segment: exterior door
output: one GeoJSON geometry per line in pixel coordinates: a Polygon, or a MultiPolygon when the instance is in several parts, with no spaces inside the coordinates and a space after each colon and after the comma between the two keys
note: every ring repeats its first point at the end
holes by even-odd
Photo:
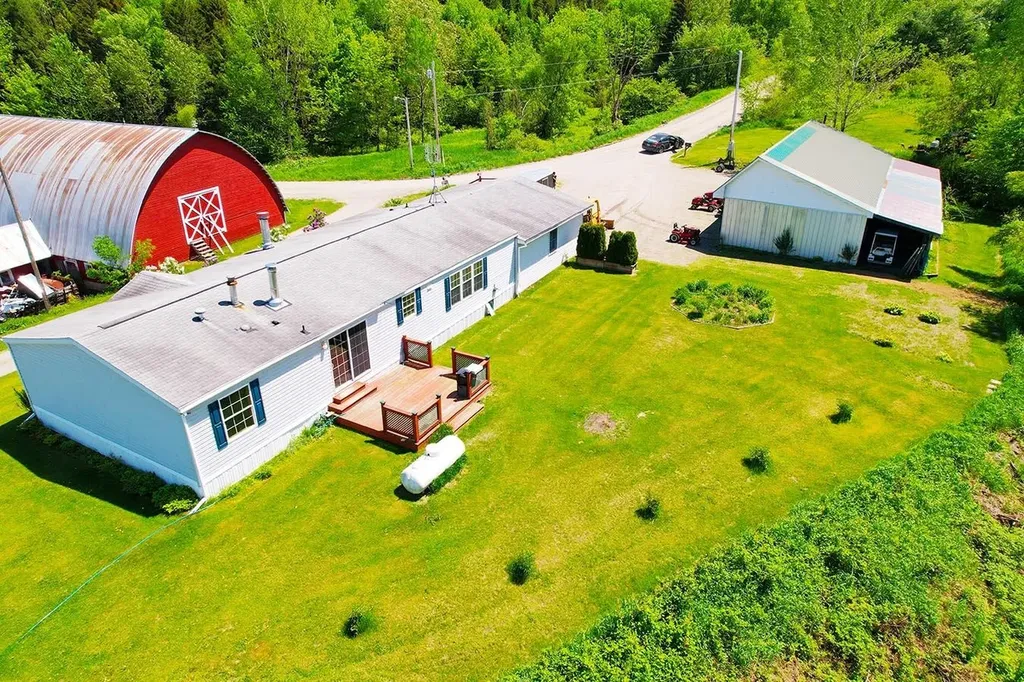
{"type": "Polygon", "coordinates": [[[366,324],[363,322],[337,335],[329,340],[333,374],[336,387],[340,387],[346,383],[361,375],[370,369],[370,358],[367,337],[366,324]]]}
{"type": "Polygon", "coordinates": [[[198,239],[202,239],[218,248],[227,245],[226,232],[226,225],[219,187],[214,187],[178,197],[178,204],[186,240],[190,244],[198,239]]]}

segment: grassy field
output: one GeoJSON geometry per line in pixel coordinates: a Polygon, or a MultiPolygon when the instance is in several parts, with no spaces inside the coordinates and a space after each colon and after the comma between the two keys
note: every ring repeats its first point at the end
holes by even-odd
{"type": "MultiPolygon", "coordinates": [[[[308,225],[314,209],[318,208],[329,215],[343,207],[345,203],[324,199],[289,199],[285,226],[288,233],[293,232],[308,225]]],[[[218,254],[219,261],[223,261],[238,255],[246,253],[261,246],[263,236],[259,233],[231,242],[234,251],[227,251],[218,254]]],[[[204,264],[200,261],[188,261],[184,263],[186,273],[201,268],[204,264]]]]}
{"type": "MultiPolygon", "coordinates": [[[[17,318],[11,317],[0,323],[0,337],[81,310],[106,301],[113,294],[102,293],[98,294],[90,294],[83,297],[74,298],[67,303],[53,306],[49,312],[45,312],[35,315],[17,318]]],[[[0,351],[7,350],[7,345],[0,338],[0,351]]]]}
{"type": "Polygon", "coordinates": [[[1001,270],[999,264],[998,247],[987,242],[989,238],[995,233],[997,228],[993,225],[946,220],[944,233],[941,239],[934,243],[938,260],[938,279],[953,286],[977,289],[984,291],[995,291],[999,287],[1001,279],[1001,270]]]}
{"type": "MultiPolygon", "coordinates": [[[[536,149],[487,150],[485,146],[484,129],[464,129],[442,136],[441,143],[447,163],[438,172],[446,175],[501,167],[556,157],[597,147],[647,130],[712,103],[732,91],[730,87],[700,93],[684,100],[667,111],[649,115],[607,132],[595,133],[596,118],[600,112],[592,110],[564,134],[551,141],[541,141],[536,149]]],[[[424,160],[423,147],[419,144],[414,146],[415,168],[410,171],[407,146],[385,151],[330,157],[310,157],[288,160],[269,166],[268,170],[275,180],[341,180],[417,178],[429,177],[430,171],[424,160]]]]}
{"type": "Polygon", "coordinates": [[[483,413],[464,429],[470,462],[459,478],[437,496],[411,504],[395,495],[399,472],[412,460],[340,429],[272,464],[273,476],[161,533],[88,586],[24,641],[11,642],[90,573],[161,523],[64,477],[55,454],[21,441],[12,422],[19,411],[10,390],[0,389],[0,406],[9,423],[0,430],[5,542],[0,545],[0,652],[0,677],[85,679],[276,678],[387,679],[481,679],[529,661],[615,608],[621,600],[761,523],[782,517],[793,504],[833,489],[964,413],[1007,366],[1003,352],[945,287],[896,284],[834,272],[718,258],[681,269],[641,262],[637,277],[620,277],[573,269],[560,270],[452,342],[460,347],[493,356],[495,388],[483,413]],[[669,305],[673,289],[697,277],[765,286],[777,300],[775,323],[741,331],[691,322],[669,305]],[[540,576],[521,587],[510,585],[503,569],[513,554],[534,551],[540,576]],[[775,474],[751,477],[739,460],[756,444],[772,448],[775,474]],[[344,621],[356,607],[372,611],[377,629],[353,641],[339,634],[344,621]],[[660,498],[664,512],[654,524],[640,521],[633,512],[648,490],[660,498]],[[837,427],[828,419],[840,399],[854,404],[855,422],[837,427]],[[582,428],[592,415],[607,415],[616,426],[603,434],[582,428]],[[938,311],[944,322],[933,327],[915,321],[923,309],[938,311]],[[889,318],[880,309],[893,302],[908,308],[906,318],[889,318]],[[883,334],[897,345],[882,349],[871,342],[883,334]]]}
{"type": "MultiPolygon", "coordinates": [[[[916,101],[903,98],[888,100],[869,111],[849,125],[846,132],[891,154],[904,157],[909,156],[905,147],[913,147],[924,139],[918,129],[917,112],[919,106],[916,101]]],[[[804,122],[794,120],[791,125],[783,127],[766,127],[757,123],[739,124],[735,137],[736,158],[741,167],[747,164],[804,122]]],[[[673,157],[673,161],[682,165],[712,167],[719,158],[725,156],[729,138],[729,128],[724,128],[717,133],[696,142],[686,154],[678,153],[673,157]]]]}

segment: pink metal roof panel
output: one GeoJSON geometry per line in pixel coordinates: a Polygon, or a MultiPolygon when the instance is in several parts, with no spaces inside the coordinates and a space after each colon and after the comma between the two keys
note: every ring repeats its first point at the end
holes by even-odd
{"type": "Polygon", "coordinates": [[[942,184],[939,170],[931,167],[900,159],[894,159],[890,167],[882,194],[875,212],[878,216],[918,229],[938,235],[943,233],[942,184]]]}
{"type": "MultiPolygon", "coordinates": [[[[136,220],[147,192],[159,169],[175,149],[199,131],[193,129],[0,115],[0,154],[11,179],[23,218],[32,220],[54,254],[85,260],[95,259],[92,244],[96,236],[108,235],[126,251],[131,249],[136,220]]],[[[5,195],[0,198],[0,225],[16,220],[9,200],[5,195]]]]}

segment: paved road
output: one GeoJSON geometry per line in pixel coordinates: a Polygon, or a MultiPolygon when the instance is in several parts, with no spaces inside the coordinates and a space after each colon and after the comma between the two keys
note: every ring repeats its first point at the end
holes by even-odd
{"type": "MultiPolygon", "coordinates": [[[[689,248],[669,243],[666,238],[673,222],[693,224],[703,228],[713,223],[713,216],[705,212],[688,210],[692,196],[718,187],[725,178],[707,169],[685,168],[671,162],[670,154],[650,155],[641,152],[640,143],[650,133],[643,133],[593,150],[532,163],[485,171],[483,177],[500,178],[539,168],[548,168],[556,172],[561,190],[584,199],[599,199],[604,217],[617,219],[617,228],[635,230],[642,258],[674,264],[687,264],[700,255],[689,248]]],[[[346,202],[346,206],[330,217],[336,219],[350,216],[378,207],[390,198],[427,190],[431,187],[431,180],[280,182],[279,186],[287,198],[329,198],[346,202]]],[[[703,138],[729,123],[732,106],[732,94],[697,111],[660,126],[658,130],[678,135],[691,142],[703,138]]],[[[473,173],[450,177],[455,185],[465,185],[477,176],[473,173]]]]}

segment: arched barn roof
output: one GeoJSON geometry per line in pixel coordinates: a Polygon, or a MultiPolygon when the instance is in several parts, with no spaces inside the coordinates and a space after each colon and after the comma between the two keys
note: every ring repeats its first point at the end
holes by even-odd
{"type": "MultiPolygon", "coordinates": [[[[171,127],[0,115],[0,155],[11,181],[23,218],[32,220],[54,254],[86,261],[96,259],[91,245],[97,236],[108,235],[126,252],[132,247],[136,222],[148,191],[161,168],[175,150],[195,135],[212,135],[193,129],[171,127]]],[[[0,197],[0,224],[15,222],[13,208],[4,192],[0,197]]],[[[279,190],[268,175],[275,194],[284,206],[279,190]]]]}

